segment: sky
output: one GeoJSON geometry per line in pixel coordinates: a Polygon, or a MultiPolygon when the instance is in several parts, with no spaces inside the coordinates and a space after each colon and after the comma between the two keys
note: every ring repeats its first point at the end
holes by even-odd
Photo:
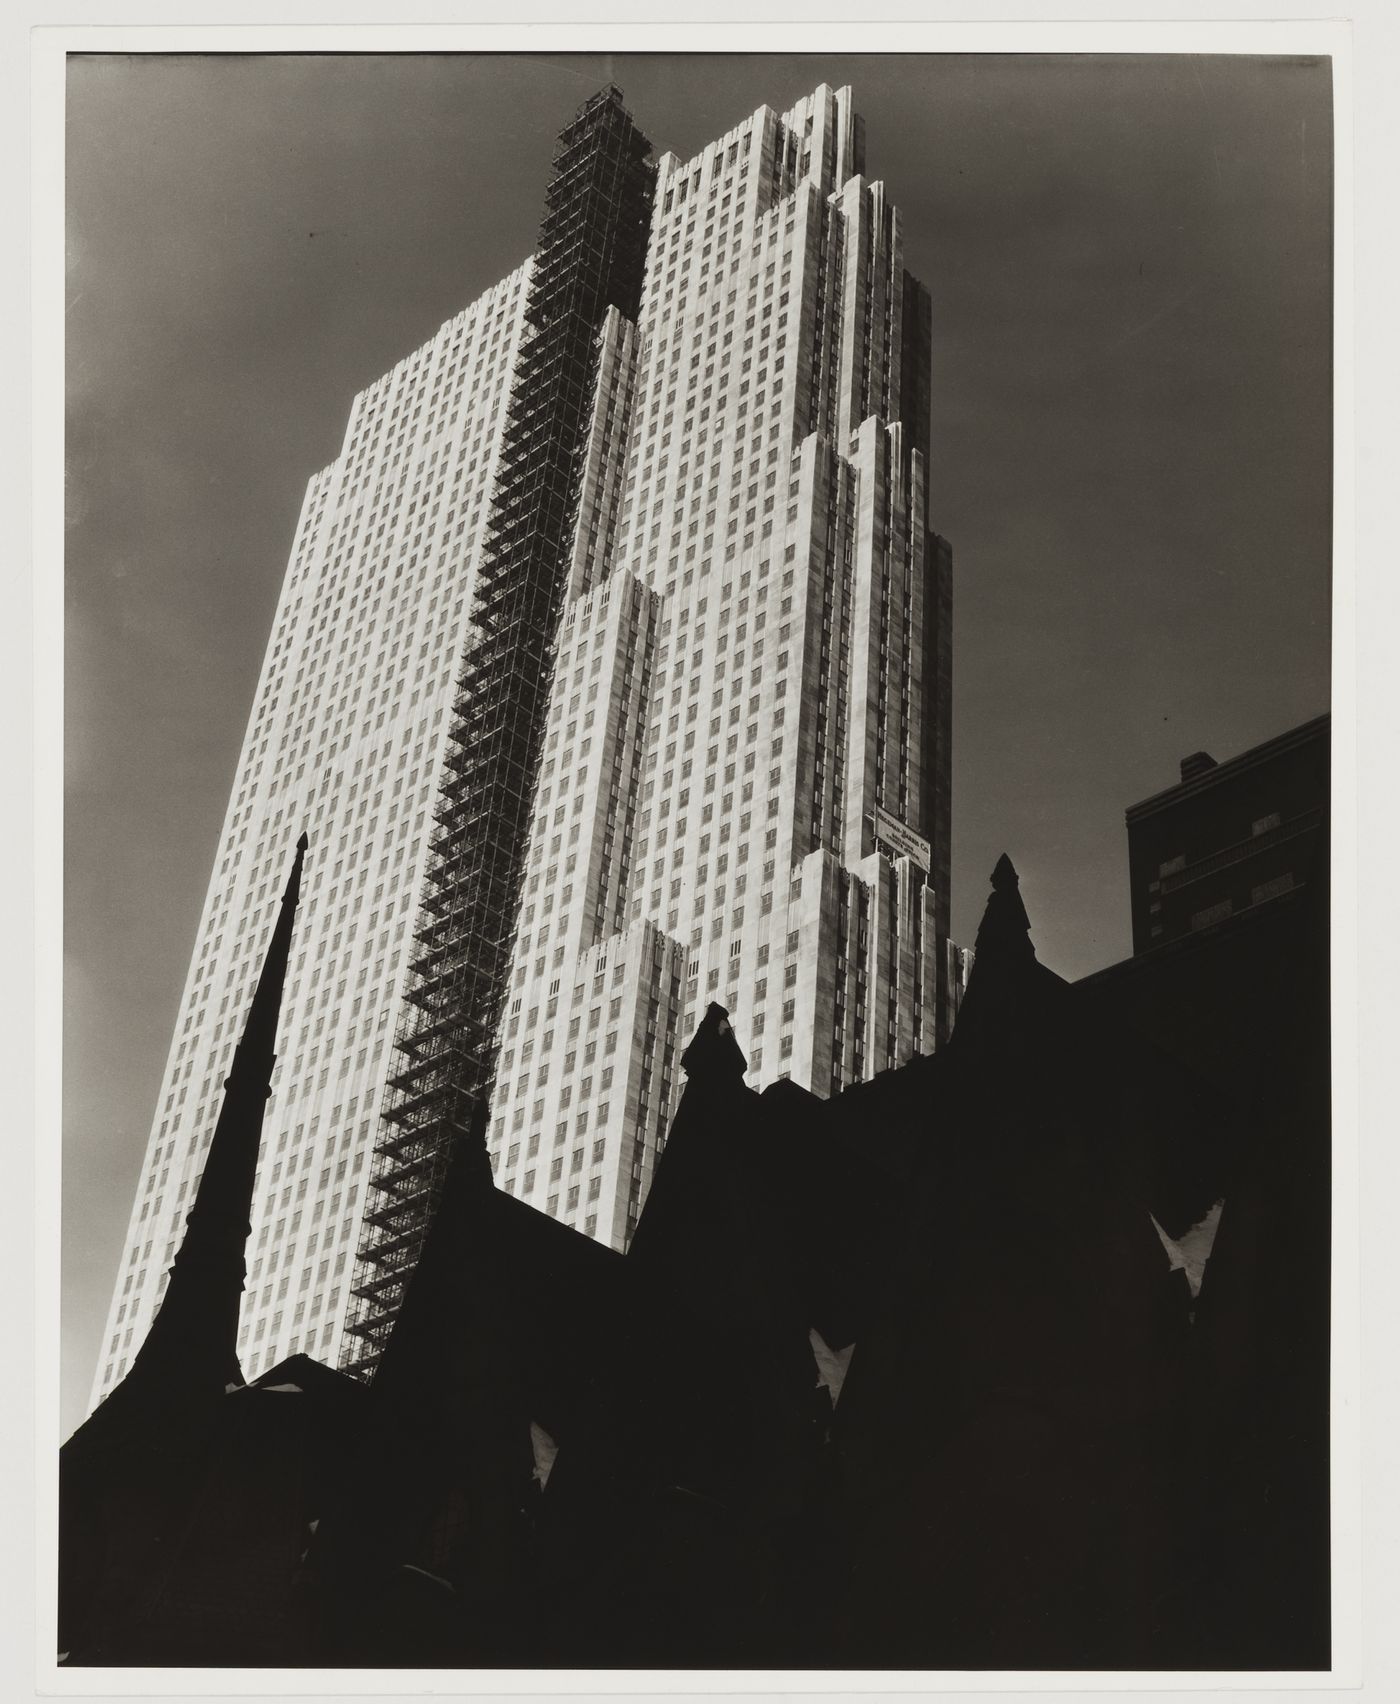
{"type": "Polygon", "coordinates": [[[191,947],[306,481],[338,454],[351,398],[531,252],[557,129],[609,79],[657,149],[688,156],[764,103],[781,110],[821,82],[851,85],[866,122],[866,165],[902,212],[906,263],[933,297],[931,522],[954,545],[954,936],[970,945],[999,853],[1016,862],[1041,961],[1074,979],[1130,952],[1124,808],[1176,781],[1180,757],[1202,748],[1224,759],[1327,708],[1331,530],[1331,113],[1327,63],[1253,57],[601,55],[108,56],[69,61],[67,135],[64,962],[63,1431],[80,1421],[191,947]]]}

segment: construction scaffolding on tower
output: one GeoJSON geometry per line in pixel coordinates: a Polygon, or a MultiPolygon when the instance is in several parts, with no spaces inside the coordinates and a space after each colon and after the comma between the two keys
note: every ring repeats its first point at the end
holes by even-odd
{"type": "Polygon", "coordinates": [[[380,1359],[423,1245],[449,1166],[493,1094],[499,1025],[513,951],[536,780],[598,368],[598,338],[609,306],[633,321],[638,314],[654,182],[649,146],[611,85],[588,101],[559,136],[529,288],[525,333],[512,386],[471,624],[451,722],[421,902],[372,1169],[341,1363],[343,1370],[368,1380],[380,1359]]]}

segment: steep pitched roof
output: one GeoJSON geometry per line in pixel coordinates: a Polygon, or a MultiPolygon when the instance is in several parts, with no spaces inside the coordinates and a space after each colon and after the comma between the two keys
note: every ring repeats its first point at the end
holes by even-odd
{"type": "Polygon", "coordinates": [[[238,1319],[246,1274],[245,1255],[264,1115],[276,1058],[276,1036],[308,837],[301,835],[262,970],[225,1083],[225,1093],[183,1239],[172,1266],[164,1298],[123,1386],[131,1388],[178,1385],[215,1394],[245,1383],[237,1351],[238,1319]]]}

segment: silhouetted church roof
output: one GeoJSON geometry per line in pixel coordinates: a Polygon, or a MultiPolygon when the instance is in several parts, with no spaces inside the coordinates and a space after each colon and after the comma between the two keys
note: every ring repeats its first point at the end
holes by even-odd
{"type": "Polygon", "coordinates": [[[258,1500],[245,1495],[242,1511],[220,1498],[216,1464],[239,1459],[250,1424],[280,1465],[258,1480],[266,1488],[290,1471],[299,1481],[301,1452],[329,1463],[326,1430],[335,1431],[360,1396],[344,1378],[301,1357],[282,1364],[280,1384],[312,1399],[288,1411],[283,1390],[266,1378],[247,1388],[237,1354],[239,1312],[246,1271],[244,1259],[264,1116],[274,1065],[278,1022],[308,839],[301,835],[254,995],[225,1080],[224,1097],[182,1239],[151,1327],[126,1376],[63,1447],[60,1457],[60,1638],[84,1662],[129,1662],[162,1650],[169,1661],[185,1660],[178,1653],[216,1648],[222,1635],[209,1619],[209,1606],[222,1595],[216,1587],[192,1607],[192,1582],[230,1565],[209,1551],[210,1532],[232,1534],[258,1500]],[[269,1399],[281,1415],[268,1434],[269,1399]]]}
{"type": "MultiPolygon", "coordinates": [[[[1237,1110],[1210,1082],[1130,1029],[1106,1003],[1039,964],[1014,866],[1000,858],[978,938],[977,960],[952,1040],[938,1052],[823,1100],[787,1080],[755,1093],[726,1011],[710,1005],[681,1061],[688,1079],[626,1257],[494,1188],[480,1117],[455,1160],[423,1253],[371,1388],[296,1355],[216,1403],[201,1454],[186,1432],[171,1472],[123,1477],[99,1452],[80,1484],[98,1510],[96,1540],[75,1514],[73,1555],[100,1570],[95,1625],[148,1636],[164,1660],[255,1660],[402,1666],[1168,1667],[1204,1625],[1200,1593],[1176,1546],[1184,1502],[1202,1468],[1185,1406],[1194,1378],[1186,1285],[1167,1265],[1149,1214],[1173,1231],[1198,1218],[1229,1169],[1237,1110]],[[140,1509],[127,1570],[102,1574],[104,1496],[116,1510],[140,1509]],[[204,1515],[188,1524],[191,1486],[204,1515]]],[[[1295,1470],[1287,1444],[1271,1440],[1281,1471],[1295,1470]]],[[[1286,1332],[1267,1376],[1288,1358],[1286,1332]]]]}
{"type": "Polygon", "coordinates": [[[265,1110],[275,1063],[277,1028],[308,839],[301,834],[263,966],[225,1082],[225,1093],[182,1238],[152,1324],[126,1376],[73,1438],[75,1442],[145,1408],[208,1400],[245,1383],[237,1351],[239,1312],[246,1274],[245,1254],[265,1110]]]}

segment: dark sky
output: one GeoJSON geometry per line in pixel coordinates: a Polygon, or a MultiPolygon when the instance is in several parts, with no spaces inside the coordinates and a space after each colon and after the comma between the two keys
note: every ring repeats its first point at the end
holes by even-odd
{"type": "Polygon", "coordinates": [[[68,123],[64,1275],[64,1431],[80,1419],[172,1024],[305,480],[337,455],[350,399],[531,251],[556,130],[609,77],[655,145],[686,157],[765,102],[780,110],[821,81],[852,84],[867,125],[867,164],[903,212],[907,265],[930,286],[934,307],[932,519],[955,546],[954,927],[970,944],[999,852],[1017,863],[1041,960],[1074,978],[1129,952],[1123,807],[1174,782],[1179,757],[1202,747],[1223,758],[1319,712],[1329,701],[1331,109],[1326,63],[1214,57],[506,56],[149,56],[70,60],[68,123]]]}

